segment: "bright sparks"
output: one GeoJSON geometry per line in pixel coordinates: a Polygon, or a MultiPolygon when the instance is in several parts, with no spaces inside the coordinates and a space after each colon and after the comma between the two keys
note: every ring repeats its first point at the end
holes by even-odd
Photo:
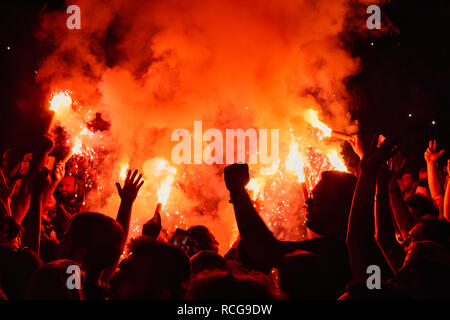
{"type": "Polygon", "coordinates": [[[299,151],[299,148],[297,143],[294,142],[290,144],[289,153],[286,162],[286,169],[295,173],[298,178],[298,182],[304,182],[305,180],[304,169],[304,161],[299,151]]]}
{"type": "Polygon", "coordinates": [[[318,114],[317,110],[309,109],[305,111],[305,120],[314,127],[318,129],[322,132],[325,137],[330,137],[332,132],[332,129],[318,119],[318,114]]]}

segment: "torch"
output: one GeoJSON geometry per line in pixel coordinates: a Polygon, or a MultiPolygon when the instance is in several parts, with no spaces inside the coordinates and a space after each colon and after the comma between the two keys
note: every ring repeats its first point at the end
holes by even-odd
{"type": "Polygon", "coordinates": [[[260,176],[256,176],[256,177],[251,178],[246,187],[246,188],[248,192],[249,196],[252,200],[254,203],[257,199],[259,194],[263,188],[265,184],[264,178],[260,176]]]}
{"type": "Polygon", "coordinates": [[[154,212],[155,217],[158,213],[161,213],[162,207],[163,204],[159,202],[158,202],[156,206],[155,213],[154,212]]]}
{"type": "Polygon", "coordinates": [[[65,113],[69,111],[72,104],[72,100],[70,96],[70,91],[66,90],[67,91],[57,93],[53,95],[52,99],[49,101],[50,105],[49,110],[53,112],[49,123],[47,128],[47,132],[51,129],[55,118],[59,118],[59,119],[63,118],[65,113]]]}
{"type": "Polygon", "coordinates": [[[349,141],[351,137],[352,136],[335,130],[331,130],[331,136],[347,141],[349,141]]]}
{"type": "Polygon", "coordinates": [[[301,154],[300,154],[298,145],[296,142],[292,142],[289,149],[289,153],[286,162],[286,168],[289,170],[294,172],[298,178],[298,183],[299,181],[301,189],[305,202],[309,196],[305,180],[304,167],[304,160],[301,154]]]}
{"type": "Polygon", "coordinates": [[[305,117],[306,121],[312,125],[314,127],[318,129],[322,132],[325,137],[329,137],[332,136],[346,141],[350,140],[351,135],[346,134],[332,129],[328,127],[325,123],[321,122],[318,118],[318,112],[312,109],[308,109],[305,113],[305,117]]]}
{"type": "Polygon", "coordinates": [[[171,188],[171,186],[174,180],[174,175],[168,175],[162,182],[160,187],[157,192],[157,196],[158,200],[157,205],[157,209],[162,210],[166,204],[170,194],[171,188]]]}
{"type": "Polygon", "coordinates": [[[65,163],[70,160],[71,157],[75,154],[80,154],[81,152],[82,143],[80,139],[77,137],[76,136],[75,143],[69,152],[64,158],[62,161],[64,163],[65,163]]]}

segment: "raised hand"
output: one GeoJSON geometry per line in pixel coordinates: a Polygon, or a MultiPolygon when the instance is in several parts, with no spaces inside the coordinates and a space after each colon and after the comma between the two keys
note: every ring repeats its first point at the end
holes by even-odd
{"type": "Polygon", "coordinates": [[[361,161],[361,158],[362,160],[364,154],[363,150],[363,146],[360,135],[358,134],[354,134],[352,135],[351,135],[349,140],[348,141],[352,147],[353,151],[357,154],[361,161]]]}
{"type": "Polygon", "coordinates": [[[155,213],[152,219],[151,219],[143,225],[142,235],[148,236],[155,240],[156,240],[161,230],[161,218],[159,210],[155,210],[155,213]]]}
{"type": "Polygon", "coordinates": [[[132,175],[129,169],[123,186],[121,188],[120,183],[116,183],[117,190],[122,202],[122,203],[132,205],[136,198],[138,193],[144,182],[142,178],[143,175],[141,173],[137,178],[138,170],[135,170],[132,175]]]}
{"type": "Polygon", "coordinates": [[[53,182],[57,183],[61,181],[64,178],[65,174],[65,164],[63,161],[59,161],[56,165],[55,168],[54,173],[55,181],[53,182]]]}
{"type": "Polygon", "coordinates": [[[250,179],[249,176],[249,168],[247,164],[234,164],[227,166],[224,170],[224,177],[226,186],[229,191],[244,189],[250,179]]]}
{"type": "Polygon", "coordinates": [[[426,151],[425,152],[424,157],[427,163],[435,163],[439,158],[445,151],[444,149],[439,151],[437,151],[436,140],[430,140],[429,143],[429,145],[426,151]]]}
{"type": "Polygon", "coordinates": [[[392,178],[398,178],[401,172],[404,167],[406,162],[406,158],[401,154],[401,152],[396,153],[391,159],[389,159],[388,163],[392,178]]]}
{"type": "Polygon", "coordinates": [[[10,184],[9,184],[3,171],[4,170],[0,168],[0,200],[5,202],[4,203],[8,205],[14,192],[17,180],[15,180],[10,184]]]}
{"type": "Polygon", "coordinates": [[[379,140],[379,136],[375,135],[372,139],[368,149],[367,149],[361,162],[361,170],[365,170],[376,171],[384,163],[389,159],[396,153],[398,152],[398,148],[390,139],[386,138],[378,148],[377,145],[379,140]]]}

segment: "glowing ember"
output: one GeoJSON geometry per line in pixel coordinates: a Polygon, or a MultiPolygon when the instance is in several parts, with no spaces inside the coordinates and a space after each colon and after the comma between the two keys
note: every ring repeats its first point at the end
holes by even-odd
{"type": "Polygon", "coordinates": [[[287,170],[295,172],[295,173],[298,178],[298,182],[304,182],[305,180],[304,169],[304,161],[298,149],[298,144],[294,142],[290,144],[289,153],[286,162],[286,168],[287,170]]]}
{"type": "Polygon", "coordinates": [[[305,112],[305,120],[313,126],[321,131],[325,137],[330,137],[332,132],[332,129],[331,129],[325,124],[318,119],[318,112],[315,110],[311,109],[307,109],[305,112]]]}
{"type": "Polygon", "coordinates": [[[336,150],[330,150],[329,152],[328,150],[327,156],[329,161],[334,168],[334,169],[338,171],[342,171],[346,172],[348,171],[347,168],[344,163],[340,158],[336,150]]]}

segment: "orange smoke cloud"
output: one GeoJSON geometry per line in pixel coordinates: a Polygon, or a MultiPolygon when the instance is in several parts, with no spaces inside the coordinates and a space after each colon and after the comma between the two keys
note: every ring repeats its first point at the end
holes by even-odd
{"type": "MultiPolygon", "coordinates": [[[[130,158],[129,166],[140,168],[146,160],[156,157],[170,158],[171,143],[170,134],[175,128],[186,128],[192,131],[193,120],[202,120],[210,128],[280,128],[281,149],[287,154],[292,136],[305,136],[308,126],[303,117],[306,109],[321,110],[321,119],[334,129],[353,132],[357,124],[351,122],[347,104],[350,99],[345,86],[345,79],[359,71],[359,61],[346,51],[340,39],[349,13],[348,1],[266,0],[252,1],[202,0],[111,1],[83,0],[74,2],[81,7],[82,21],[81,30],[71,31],[65,28],[66,13],[55,13],[43,15],[39,36],[56,47],[39,69],[38,80],[49,88],[69,88],[80,102],[81,113],[91,109],[102,114],[111,124],[110,133],[105,135],[104,140],[113,156],[109,158],[111,165],[99,169],[100,180],[106,181],[104,192],[114,193],[112,175],[119,179],[121,158],[130,158]]],[[[213,229],[224,250],[235,234],[234,217],[228,217],[230,209],[223,210],[223,203],[228,196],[223,183],[222,167],[205,165],[177,167],[178,183],[173,183],[170,197],[178,199],[176,206],[168,203],[165,211],[191,212],[187,224],[202,223],[213,229]]],[[[113,195],[100,207],[94,208],[111,215],[115,214],[118,198],[113,195]]],[[[135,216],[150,219],[150,206],[136,204],[135,216]]],[[[97,201],[95,193],[90,203],[93,207],[97,201]]]]}

